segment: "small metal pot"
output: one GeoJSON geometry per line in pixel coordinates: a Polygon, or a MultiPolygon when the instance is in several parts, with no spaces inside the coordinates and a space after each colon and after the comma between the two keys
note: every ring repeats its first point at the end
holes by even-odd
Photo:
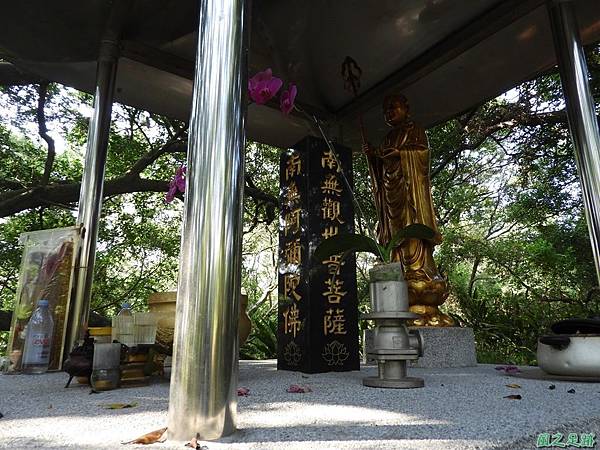
{"type": "Polygon", "coordinates": [[[540,337],[538,341],[537,354],[538,366],[547,373],[557,375],[595,377],[600,377],[600,335],[595,334],[589,335],[573,334],[575,335],[550,335],[540,337]]]}
{"type": "Polygon", "coordinates": [[[570,319],[558,322],[551,327],[555,334],[540,337],[538,341],[537,354],[538,366],[547,373],[557,375],[591,377],[600,377],[600,320],[595,319],[570,319]]]}

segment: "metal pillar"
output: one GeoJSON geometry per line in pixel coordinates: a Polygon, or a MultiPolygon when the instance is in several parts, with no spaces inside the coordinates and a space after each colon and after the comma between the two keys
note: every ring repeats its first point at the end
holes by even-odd
{"type": "Polygon", "coordinates": [[[77,224],[83,227],[83,235],[75,282],[75,295],[69,315],[69,323],[64,354],[68,354],[82,337],[83,331],[87,326],[90,305],[99,221],[102,203],[104,178],[113,99],[119,54],[118,39],[120,28],[119,24],[124,14],[123,6],[129,2],[117,2],[121,7],[113,9],[106,34],[101,42],[98,59],[96,75],[96,85],[94,97],[94,112],[90,121],[83,176],[80,191],[77,224]]]}
{"type": "Polygon", "coordinates": [[[244,0],[201,0],[200,5],[199,35],[188,145],[188,170],[179,271],[178,295],[169,409],[169,439],[181,441],[190,439],[198,434],[202,440],[215,439],[234,432],[237,401],[238,340],[237,336],[241,267],[241,227],[244,171],[243,160],[244,133],[242,72],[245,68],[244,17],[244,0]]]}
{"type": "Polygon", "coordinates": [[[554,43],[567,111],[570,131],[575,150],[576,162],[580,178],[587,221],[597,275],[600,283],[600,134],[592,95],[589,87],[587,66],[583,49],[581,43],[573,4],[571,0],[554,0],[548,4],[554,43]]]}

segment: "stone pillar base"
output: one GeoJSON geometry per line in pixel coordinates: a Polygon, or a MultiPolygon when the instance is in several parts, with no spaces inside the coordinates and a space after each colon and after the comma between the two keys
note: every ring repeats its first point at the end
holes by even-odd
{"type": "MultiPolygon", "coordinates": [[[[450,327],[409,327],[419,330],[424,342],[424,356],[415,361],[410,361],[410,367],[430,368],[472,367],[477,364],[475,348],[474,334],[472,328],[450,327]]],[[[365,330],[364,351],[365,357],[372,347],[373,338],[371,330],[365,330]]],[[[371,364],[377,363],[368,357],[366,363],[371,364]]]]}
{"type": "Polygon", "coordinates": [[[468,367],[477,365],[474,336],[472,328],[450,327],[411,327],[419,330],[424,342],[424,356],[415,361],[410,362],[410,367],[431,368],[468,367]]]}

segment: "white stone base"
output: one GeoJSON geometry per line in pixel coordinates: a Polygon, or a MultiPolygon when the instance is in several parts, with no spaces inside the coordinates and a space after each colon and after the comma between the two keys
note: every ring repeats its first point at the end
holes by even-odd
{"type": "MultiPolygon", "coordinates": [[[[420,331],[424,342],[424,356],[415,361],[410,361],[410,367],[433,368],[470,367],[477,365],[474,336],[472,328],[450,327],[410,327],[420,331]]],[[[365,335],[365,348],[364,354],[368,353],[372,347],[372,341],[373,339],[371,330],[366,330],[365,335]]],[[[376,363],[369,359],[366,363],[376,363]]]]}
{"type": "Polygon", "coordinates": [[[472,328],[450,327],[410,327],[419,330],[423,338],[425,347],[424,356],[420,358],[415,362],[411,362],[411,367],[432,368],[471,367],[477,364],[475,347],[474,334],[472,328]]]}

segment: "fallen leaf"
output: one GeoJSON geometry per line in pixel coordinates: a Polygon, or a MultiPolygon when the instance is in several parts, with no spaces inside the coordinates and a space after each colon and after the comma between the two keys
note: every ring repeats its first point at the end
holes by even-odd
{"type": "Polygon", "coordinates": [[[251,391],[247,388],[243,387],[237,389],[237,395],[240,396],[249,396],[250,392],[251,391]]]}
{"type": "Polygon", "coordinates": [[[113,403],[100,405],[102,408],[107,409],[115,410],[135,407],[139,404],[136,402],[132,402],[134,403],[113,403]]]}
{"type": "Polygon", "coordinates": [[[166,435],[167,427],[161,429],[150,432],[139,437],[131,441],[126,442],[122,442],[122,444],[141,444],[145,445],[152,444],[158,442],[164,442],[166,439],[166,435]]]}
{"type": "Polygon", "coordinates": [[[521,400],[522,398],[522,396],[517,394],[516,395],[512,394],[514,395],[509,395],[502,398],[504,398],[514,400],[521,400]]]}
{"type": "Polygon", "coordinates": [[[518,384],[514,384],[515,383],[511,384],[506,384],[506,387],[517,389],[519,389],[522,387],[518,384]]]}
{"type": "Polygon", "coordinates": [[[572,394],[576,393],[575,389],[571,388],[573,389],[569,389],[567,392],[572,394]]]}
{"type": "Polygon", "coordinates": [[[552,384],[550,385],[549,385],[548,389],[553,390],[557,387],[553,384],[552,384]]]}
{"type": "Polygon", "coordinates": [[[291,393],[305,393],[312,392],[311,388],[307,386],[298,385],[296,384],[292,384],[286,391],[286,392],[291,393]]]}

